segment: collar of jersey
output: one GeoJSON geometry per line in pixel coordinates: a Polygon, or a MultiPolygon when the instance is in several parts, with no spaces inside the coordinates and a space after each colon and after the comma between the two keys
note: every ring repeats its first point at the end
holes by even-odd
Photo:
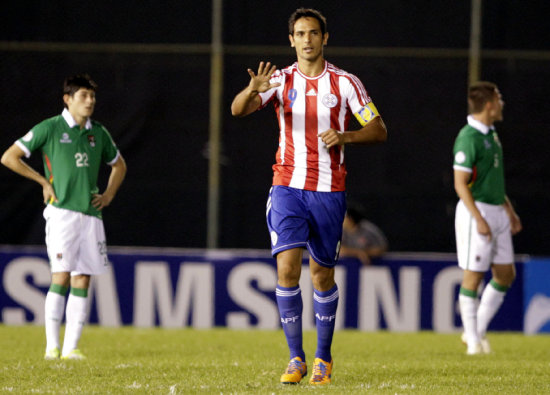
{"type": "Polygon", "coordinates": [[[468,115],[467,120],[468,124],[472,127],[481,132],[482,134],[486,135],[491,131],[489,130],[494,130],[494,126],[489,127],[481,122],[474,119],[472,115],[468,115]]]}
{"type": "Polygon", "coordinates": [[[313,77],[308,76],[302,73],[299,68],[298,62],[295,63],[297,72],[304,78],[310,80],[315,80],[320,78],[324,76],[328,68],[328,63],[325,59],[324,64],[324,68],[322,72],[318,75],[313,77]]]}
{"type": "MultiPolygon", "coordinates": [[[[71,129],[72,128],[78,125],[76,122],[68,110],[68,109],[65,108],[62,113],[62,115],[65,120],[71,129]]],[[[88,118],[86,122],[85,127],[86,130],[90,130],[92,127],[91,120],[88,118]]]]}

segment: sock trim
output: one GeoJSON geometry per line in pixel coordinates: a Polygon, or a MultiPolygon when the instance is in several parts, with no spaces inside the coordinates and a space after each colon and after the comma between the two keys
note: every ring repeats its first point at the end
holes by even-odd
{"type": "Polygon", "coordinates": [[[49,291],[60,295],[62,296],[66,296],[68,289],[68,287],[65,287],[59,284],[55,284],[53,282],[50,286],[49,291]]]}
{"type": "Polygon", "coordinates": [[[477,291],[473,291],[462,287],[460,287],[459,294],[469,297],[474,298],[478,297],[477,296],[477,291]]]}
{"type": "Polygon", "coordinates": [[[277,285],[276,288],[276,295],[282,297],[290,297],[298,295],[301,293],[301,289],[300,289],[299,285],[295,287],[286,288],[279,285],[277,285]]]}
{"type": "Polygon", "coordinates": [[[507,292],[510,287],[508,286],[504,286],[499,284],[493,279],[490,280],[490,285],[496,290],[504,293],[507,292]]]}
{"type": "Polygon", "coordinates": [[[339,292],[336,284],[333,288],[328,291],[319,291],[315,289],[314,290],[313,296],[314,300],[320,303],[329,303],[339,298],[339,292]]]}
{"type": "Polygon", "coordinates": [[[73,295],[86,298],[88,295],[88,289],[84,288],[79,288],[71,287],[70,293],[73,295]]]}

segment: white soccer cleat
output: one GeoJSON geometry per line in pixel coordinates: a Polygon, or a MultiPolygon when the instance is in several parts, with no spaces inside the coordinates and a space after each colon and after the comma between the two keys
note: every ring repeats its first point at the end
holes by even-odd
{"type": "Polygon", "coordinates": [[[65,355],[61,356],[61,359],[66,360],[82,360],[86,359],[86,357],[79,349],[75,349],[65,355]]]}
{"type": "Polygon", "coordinates": [[[60,358],[60,352],[59,348],[56,347],[52,349],[46,351],[44,357],[45,360],[56,360],[60,358]]]}
{"type": "Polygon", "coordinates": [[[475,355],[483,353],[487,354],[491,352],[489,343],[486,338],[482,339],[481,341],[477,343],[473,343],[470,345],[468,345],[467,335],[463,332],[461,335],[461,340],[463,344],[467,346],[467,355],[475,355]]]}
{"type": "Polygon", "coordinates": [[[481,343],[474,343],[476,344],[468,345],[468,346],[466,354],[469,355],[478,355],[482,353],[483,352],[482,348],[481,343]]]}
{"type": "Polygon", "coordinates": [[[484,354],[488,354],[491,353],[491,348],[490,344],[486,338],[482,338],[480,343],[482,350],[484,354]]]}

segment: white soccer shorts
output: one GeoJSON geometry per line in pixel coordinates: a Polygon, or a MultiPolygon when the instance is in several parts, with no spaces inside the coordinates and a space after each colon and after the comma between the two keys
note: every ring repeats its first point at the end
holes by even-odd
{"type": "Polygon", "coordinates": [[[477,230],[477,223],[461,199],[456,206],[455,227],[458,260],[459,266],[463,269],[478,272],[485,272],[489,270],[491,263],[496,264],[510,264],[514,263],[514,253],[509,218],[503,205],[493,205],[479,202],[475,202],[483,217],[487,222],[491,230],[492,236],[490,242],[487,236],[480,235],[477,230]]]}
{"type": "Polygon", "coordinates": [[[46,220],[46,244],[52,273],[59,272],[71,272],[71,275],[98,275],[104,273],[108,267],[108,262],[105,233],[103,223],[101,219],[78,212],[47,205],[43,213],[46,220]]]}

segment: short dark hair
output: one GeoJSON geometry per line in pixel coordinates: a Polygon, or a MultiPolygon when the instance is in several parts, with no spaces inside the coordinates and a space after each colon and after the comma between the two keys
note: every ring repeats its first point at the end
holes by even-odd
{"type": "Polygon", "coordinates": [[[97,90],[98,86],[91,78],[88,74],[79,74],[67,77],[64,81],[63,90],[63,94],[68,94],[71,96],[75,94],[79,89],[83,88],[93,90],[94,92],[97,90]]]}
{"type": "Polygon", "coordinates": [[[317,19],[320,25],[321,31],[323,36],[327,31],[327,25],[326,18],[322,15],[320,11],[314,9],[308,8],[300,8],[293,12],[293,13],[290,17],[288,22],[289,30],[289,34],[293,36],[294,30],[294,26],[297,20],[304,17],[311,17],[317,19]]]}
{"type": "Polygon", "coordinates": [[[496,84],[491,82],[485,81],[479,81],[470,85],[468,92],[468,104],[470,113],[477,113],[482,112],[487,102],[494,100],[497,93],[498,88],[496,84]]]}
{"type": "MultiPolygon", "coordinates": [[[[63,86],[63,95],[67,94],[73,96],[79,89],[83,88],[91,90],[95,92],[97,91],[98,86],[91,78],[87,73],[70,76],[65,78],[63,86]]],[[[65,102],[63,107],[67,108],[67,104],[65,102]]]]}

